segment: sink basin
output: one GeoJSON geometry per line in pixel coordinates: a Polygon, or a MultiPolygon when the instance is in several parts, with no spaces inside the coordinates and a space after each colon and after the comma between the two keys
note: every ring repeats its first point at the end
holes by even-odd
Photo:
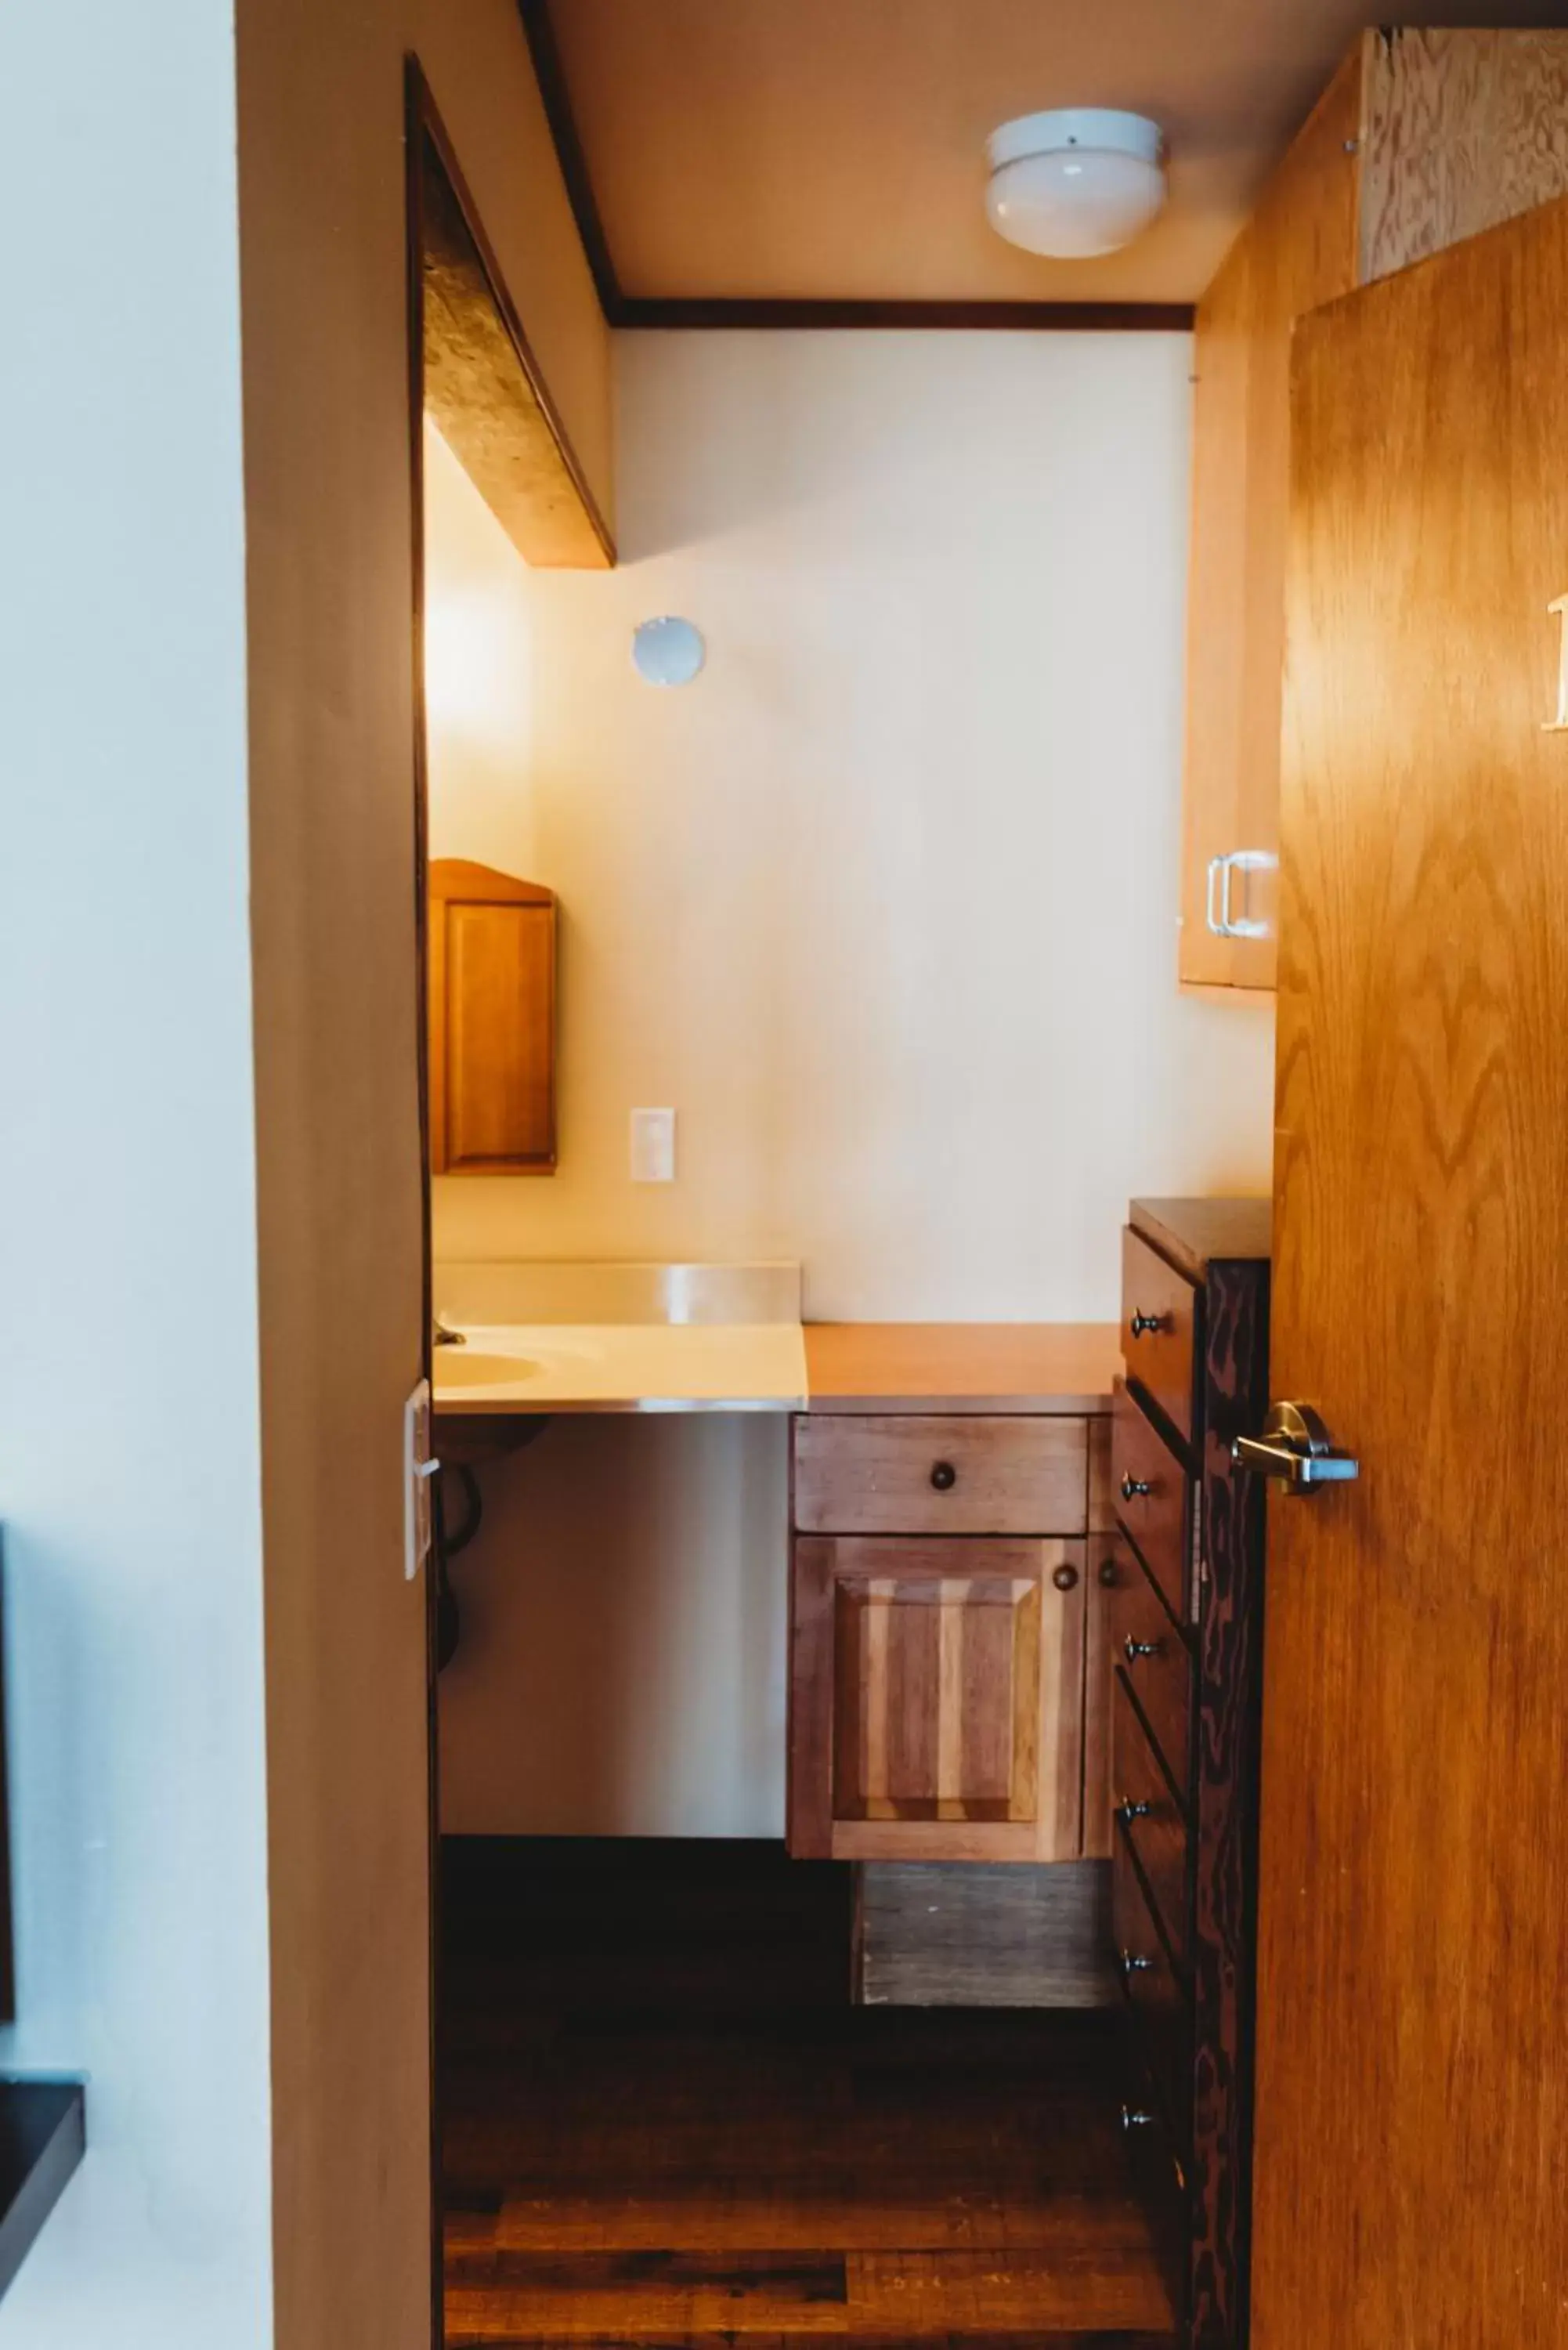
{"type": "Polygon", "coordinates": [[[541,1367],[539,1362],[521,1357],[483,1352],[463,1347],[442,1347],[436,1350],[433,1359],[433,1388],[438,1393],[444,1389],[514,1384],[535,1375],[541,1367]]]}

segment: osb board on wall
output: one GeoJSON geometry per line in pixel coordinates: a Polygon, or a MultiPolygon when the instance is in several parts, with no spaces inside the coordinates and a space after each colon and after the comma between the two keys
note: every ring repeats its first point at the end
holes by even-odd
{"type": "Polygon", "coordinates": [[[539,567],[606,568],[615,560],[609,534],[574,468],[504,311],[501,300],[436,148],[426,137],[421,177],[421,258],[423,290],[424,401],[428,413],[525,561],[539,567]]]}
{"type": "Polygon", "coordinates": [[[1397,270],[1568,191],[1568,30],[1396,29],[1366,35],[1360,234],[1360,276],[1364,284],[1397,270]]]}

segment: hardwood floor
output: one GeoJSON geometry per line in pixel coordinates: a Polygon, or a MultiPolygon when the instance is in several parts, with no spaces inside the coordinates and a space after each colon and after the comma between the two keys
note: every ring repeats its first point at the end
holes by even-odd
{"type": "Polygon", "coordinates": [[[1170,2350],[1170,2314],[1115,2128],[1108,2019],[1096,2013],[867,2010],[850,2007],[847,1873],[828,1864],[789,1863],[775,1846],[503,1844],[462,1839],[444,1847],[442,2013],[448,2345],[657,2350],[726,2342],[754,2350],[825,2336],[853,2345],[950,2345],[968,2350],[1170,2350]]]}

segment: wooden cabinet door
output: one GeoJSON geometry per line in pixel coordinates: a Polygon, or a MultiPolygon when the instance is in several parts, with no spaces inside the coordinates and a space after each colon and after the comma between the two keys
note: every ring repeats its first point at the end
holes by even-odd
{"type": "Polygon", "coordinates": [[[1353,289],[1356,282],[1357,161],[1364,52],[1359,43],[1294,143],[1198,309],[1194,351],[1195,380],[1180,976],[1184,982],[1258,988],[1273,986],[1276,951],[1275,883],[1282,670],[1291,338],[1297,316],[1353,289]],[[1228,889],[1222,859],[1231,858],[1228,907],[1233,925],[1261,924],[1259,936],[1216,935],[1228,889]]]}
{"type": "Polygon", "coordinates": [[[550,891],[465,860],[437,860],[430,871],[429,986],[431,1154],[432,1174],[548,1173],[555,1170],[556,900],[550,891]]]}
{"type": "Polygon", "coordinates": [[[795,1856],[1035,1861],[1076,1857],[1081,1848],[1085,1544],[1080,1540],[797,1537],[794,1550],[789,1845],[795,1856]]]}

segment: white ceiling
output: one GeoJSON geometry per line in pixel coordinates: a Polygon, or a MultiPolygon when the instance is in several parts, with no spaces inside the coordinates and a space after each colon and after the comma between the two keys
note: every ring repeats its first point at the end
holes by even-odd
{"type": "MultiPolygon", "coordinates": [[[[611,257],[626,295],[893,298],[1186,300],[1202,292],[1267,173],[1366,20],[1355,0],[553,0],[552,23],[611,257]],[[1014,251],[989,231],[982,212],[985,135],[1009,116],[1068,103],[1119,105],[1155,116],[1169,138],[1170,203],[1163,221],[1127,252],[1096,262],[1054,263],[1014,251]]],[[[1564,0],[1465,0],[1421,13],[1421,23],[1564,23],[1564,0]]]]}

